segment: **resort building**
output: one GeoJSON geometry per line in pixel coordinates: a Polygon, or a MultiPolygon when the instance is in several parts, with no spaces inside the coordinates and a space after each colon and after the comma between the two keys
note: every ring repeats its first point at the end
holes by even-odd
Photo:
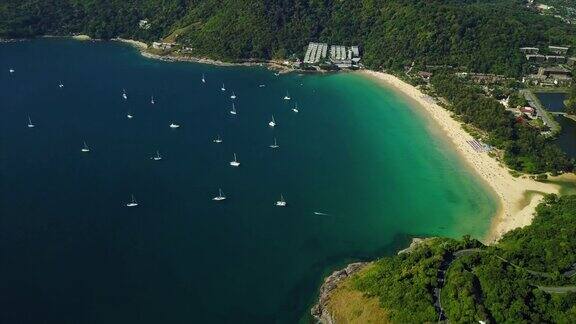
{"type": "Polygon", "coordinates": [[[548,86],[569,86],[572,84],[571,71],[565,68],[561,67],[540,67],[537,74],[526,76],[523,81],[533,85],[548,86]]]}
{"type": "Polygon", "coordinates": [[[139,21],[139,28],[141,29],[148,30],[151,26],[148,20],[147,19],[143,19],[139,21]]]}
{"type": "Polygon", "coordinates": [[[340,45],[332,45],[330,48],[330,61],[335,65],[340,68],[350,68],[357,65],[360,61],[360,55],[358,46],[354,46],[348,47],[340,45]]]}
{"type": "Polygon", "coordinates": [[[315,64],[319,63],[323,60],[326,59],[328,46],[326,43],[315,43],[311,42],[309,44],[304,57],[304,63],[307,64],[315,64]]]}
{"type": "Polygon", "coordinates": [[[177,45],[176,43],[157,42],[156,42],[154,42],[153,41],[152,46],[154,49],[165,50],[169,50],[173,48],[173,47],[177,45]]]}
{"type": "Polygon", "coordinates": [[[531,62],[543,62],[546,60],[546,56],[539,54],[527,54],[526,57],[527,60],[531,62]]]}
{"type": "Polygon", "coordinates": [[[536,110],[532,107],[528,106],[524,107],[522,107],[519,109],[521,113],[530,118],[533,119],[537,118],[537,114],[536,110]]]}
{"type": "Polygon", "coordinates": [[[427,82],[429,82],[433,74],[431,72],[423,71],[419,71],[418,74],[419,77],[423,80],[427,82]]]}
{"type": "Polygon", "coordinates": [[[548,51],[552,53],[560,55],[564,55],[568,52],[569,48],[570,47],[556,46],[548,46],[548,51]]]}
{"type": "Polygon", "coordinates": [[[522,53],[527,54],[538,54],[539,52],[539,48],[535,47],[521,47],[520,50],[522,53]]]}
{"type": "Polygon", "coordinates": [[[361,59],[359,46],[354,46],[348,47],[340,45],[331,45],[328,54],[328,44],[324,43],[318,43],[310,42],[305,53],[303,63],[311,65],[322,63],[329,63],[339,68],[347,68],[358,67],[359,63],[361,59]],[[328,56],[329,53],[329,62],[325,62],[328,56]]]}
{"type": "Polygon", "coordinates": [[[565,56],[555,55],[547,55],[546,57],[546,61],[550,63],[552,63],[561,64],[566,62],[566,58],[565,56]]]}

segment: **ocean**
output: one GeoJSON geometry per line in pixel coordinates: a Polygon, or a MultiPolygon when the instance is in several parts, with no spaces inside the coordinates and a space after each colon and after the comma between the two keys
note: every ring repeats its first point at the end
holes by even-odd
{"type": "Polygon", "coordinates": [[[111,42],[80,42],[67,39],[41,39],[0,45],[0,288],[0,323],[283,323],[306,322],[323,277],[346,263],[389,255],[406,246],[413,236],[484,237],[497,208],[497,201],[444,140],[435,135],[434,127],[404,97],[357,73],[276,75],[263,67],[219,67],[199,64],[163,62],[144,58],[133,47],[111,42]],[[227,198],[223,203],[212,200],[220,187],[227,198]],[[235,169],[229,165],[235,152],[241,165],[235,169]],[[288,205],[283,208],[274,206],[282,194],[288,205]],[[127,208],[133,194],[139,206],[127,208]],[[238,112],[235,117],[229,113],[233,101],[238,112]],[[273,114],[277,125],[273,128],[267,126],[273,114]],[[80,152],[85,141],[91,152],[80,152]],[[212,141],[218,134],[224,142],[218,144],[212,141]],[[275,137],[280,148],[270,149],[275,137]],[[162,161],[151,159],[159,150],[162,161]],[[177,130],[169,127],[172,122],[181,125],[177,130]],[[28,115],[35,127],[28,129],[28,115]],[[282,100],[288,91],[292,100],[282,100]],[[299,113],[291,110],[297,102],[299,113]],[[229,98],[233,90],[238,99],[229,98]]]}

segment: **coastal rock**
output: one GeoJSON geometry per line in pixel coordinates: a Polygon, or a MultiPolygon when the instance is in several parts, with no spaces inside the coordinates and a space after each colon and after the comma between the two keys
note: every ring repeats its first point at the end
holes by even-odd
{"type": "Polygon", "coordinates": [[[399,251],[397,254],[399,255],[405,253],[409,253],[411,252],[420,245],[433,239],[435,239],[433,237],[431,238],[413,238],[411,243],[410,246],[404,249],[399,251]]]}
{"type": "Polygon", "coordinates": [[[348,265],[343,269],[335,271],[325,279],[323,284],[320,289],[319,300],[317,304],[312,307],[311,312],[312,316],[320,323],[329,324],[334,324],[335,322],[327,308],[327,304],[330,298],[330,293],[337,287],[340,282],[356,273],[370,263],[367,262],[359,262],[355,263],[352,263],[348,265]]]}

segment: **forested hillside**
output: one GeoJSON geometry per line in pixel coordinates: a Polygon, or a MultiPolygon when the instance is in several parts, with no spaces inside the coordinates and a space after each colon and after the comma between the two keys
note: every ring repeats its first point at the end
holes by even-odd
{"type": "Polygon", "coordinates": [[[85,33],[97,38],[125,37],[151,41],[167,35],[178,29],[181,33],[178,41],[194,48],[197,54],[225,60],[284,57],[294,54],[302,55],[304,46],[310,41],[322,41],[349,45],[358,44],[363,46],[367,67],[400,69],[404,64],[437,64],[458,66],[472,71],[501,73],[517,75],[525,69],[525,61],[518,49],[522,45],[576,44],[576,28],[555,18],[541,15],[526,8],[521,0],[315,0],[33,0],[4,0],[0,5],[0,37],[28,37],[47,34],[64,35],[75,33],[85,33]],[[139,19],[148,19],[152,28],[146,30],[138,27],[139,19]]]}
{"type": "Polygon", "coordinates": [[[360,317],[365,318],[378,313],[372,304],[366,301],[376,299],[382,312],[387,314],[391,322],[404,323],[436,322],[439,318],[438,309],[434,307],[440,295],[442,312],[451,323],[477,323],[481,320],[492,323],[575,323],[576,316],[576,196],[557,197],[551,194],[537,209],[537,214],[532,225],[508,233],[494,246],[484,247],[477,241],[466,238],[459,240],[442,239],[438,238],[427,241],[411,252],[378,260],[340,286],[333,294],[331,305],[339,305],[339,298],[354,297],[349,303],[350,307],[333,310],[336,320],[344,322],[360,317]],[[441,288],[439,294],[435,294],[435,288],[441,288]]]}

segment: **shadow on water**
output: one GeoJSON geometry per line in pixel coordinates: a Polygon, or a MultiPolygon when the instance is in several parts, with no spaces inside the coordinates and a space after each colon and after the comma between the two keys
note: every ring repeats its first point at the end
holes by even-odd
{"type": "MultiPolygon", "coordinates": [[[[402,249],[408,247],[413,238],[420,237],[428,237],[432,235],[411,235],[403,233],[395,235],[391,243],[368,254],[358,251],[351,254],[338,254],[329,256],[321,262],[314,264],[311,268],[306,271],[307,275],[300,280],[289,293],[282,309],[279,310],[283,313],[293,313],[294,317],[300,317],[299,323],[304,324],[315,323],[315,319],[311,316],[310,311],[311,307],[317,302],[319,289],[325,278],[335,271],[343,268],[347,265],[354,262],[367,262],[376,260],[380,258],[393,255],[402,249]],[[302,304],[306,305],[304,314],[297,314],[293,312],[302,309],[302,304]],[[308,293],[309,287],[316,287],[313,293],[308,293]],[[304,300],[302,296],[311,296],[304,300]]],[[[282,323],[275,319],[269,318],[270,322],[282,323]]]]}

